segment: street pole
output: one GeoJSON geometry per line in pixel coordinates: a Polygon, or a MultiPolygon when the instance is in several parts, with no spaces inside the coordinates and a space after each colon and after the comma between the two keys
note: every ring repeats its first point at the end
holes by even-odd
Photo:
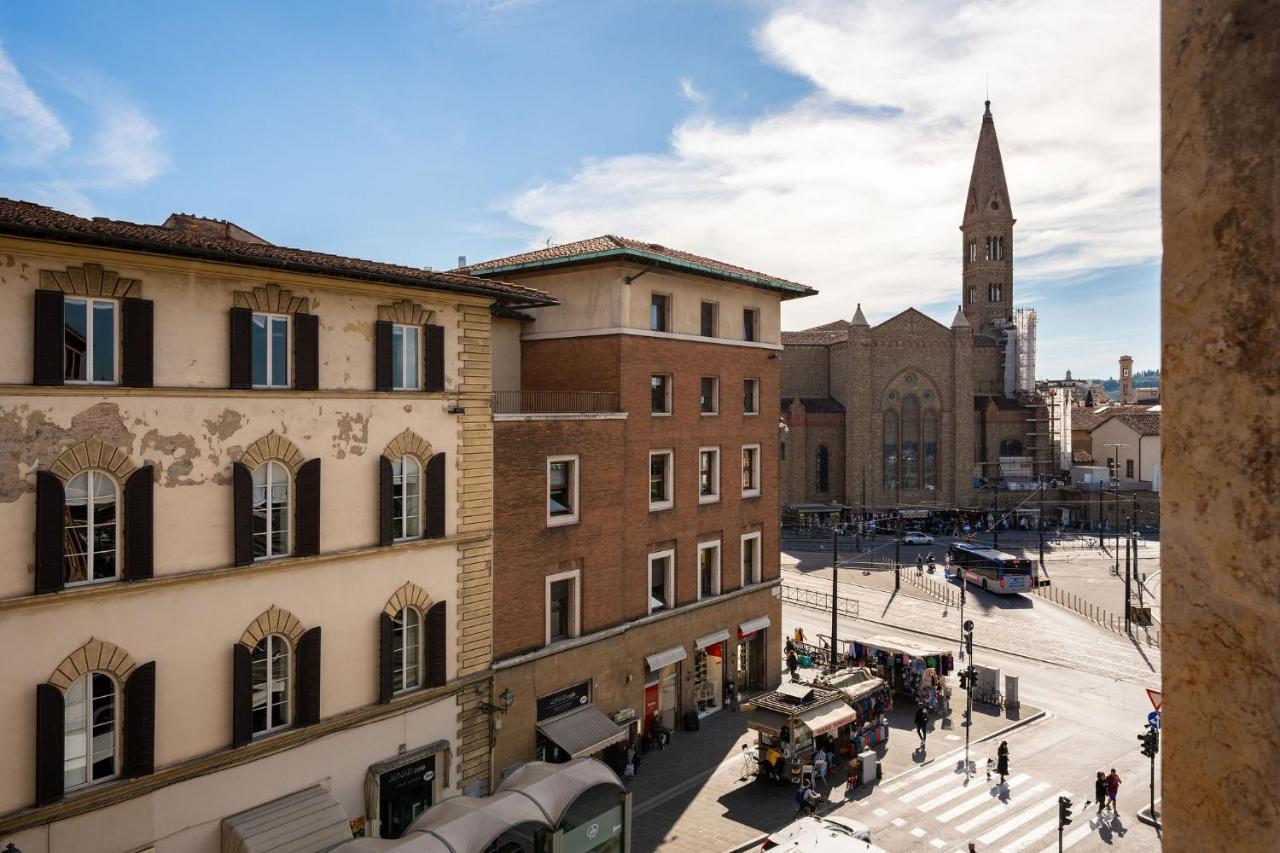
{"type": "Polygon", "coordinates": [[[1114,540],[1115,550],[1114,556],[1116,572],[1118,576],[1119,570],[1119,545],[1121,532],[1119,522],[1119,480],[1117,476],[1113,481],[1114,496],[1113,509],[1113,522],[1115,530],[1114,540]]]}
{"type": "MultiPolygon", "coordinates": [[[[1131,581],[1132,577],[1131,566],[1131,554],[1132,538],[1127,535],[1132,523],[1130,519],[1126,519],[1125,573],[1125,597],[1124,622],[1126,635],[1131,634],[1130,613],[1130,605],[1132,594],[1131,581]]],[[[1117,546],[1117,557],[1119,551],[1117,546]]]]}
{"type": "Polygon", "coordinates": [[[1133,519],[1130,524],[1129,536],[1132,543],[1132,570],[1134,581],[1136,583],[1140,609],[1144,605],[1144,588],[1143,579],[1138,570],[1137,526],[1136,519],[1133,519]]]}
{"type": "Polygon", "coordinates": [[[1100,483],[1098,503],[1098,529],[1099,549],[1102,549],[1104,545],[1103,538],[1103,527],[1102,520],[1104,516],[1103,501],[1103,495],[1105,490],[1100,483]]]}
{"type": "Polygon", "coordinates": [[[1039,533],[1039,560],[1041,573],[1044,571],[1044,529],[1045,525],[1044,514],[1044,508],[1045,486],[1047,481],[1044,475],[1042,475],[1040,484],[1039,517],[1038,523],[1039,533]]]}
{"type": "Polygon", "coordinates": [[[831,639],[829,664],[828,670],[833,673],[836,668],[838,622],[838,567],[839,561],[838,552],[839,532],[833,529],[832,584],[831,639]]]}
{"type": "Polygon", "coordinates": [[[993,490],[993,523],[992,527],[993,539],[993,550],[999,550],[998,534],[999,524],[1000,523],[998,501],[998,488],[999,480],[993,478],[992,482],[993,490]]]}
{"type": "Polygon", "coordinates": [[[966,709],[963,724],[965,731],[965,767],[966,783],[969,777],[971,765],[970,758],[970,734],[972,718],[974,677],[973,652],[973,632],[974,626],[972,621],[967,621],[962,624],[964,635],[964,649],[968,651],[969,663],[967,668],[966,689],[966,709]]]}
{"type": "Polygon", "coordinates": [[[897,466],[895,463],[895,505],[896,525],[895,548],[894,581],[894,592],[900,591],[900,554],[902,535],[902,519],[900,509],[900,488],[898,480],[897,466]]]}
{"type": "Polygon", "coordinates": [[[861,534],[865,533],[866,519],[866,507],[867,503],[866,492],[866,468],[864,464],[862,468],[862,497],[860,509],[859,522],[857,529],[859,536],[855,537],[855,549],[860,552],[861,550],[859,542],[861,538],[861,534]]]}

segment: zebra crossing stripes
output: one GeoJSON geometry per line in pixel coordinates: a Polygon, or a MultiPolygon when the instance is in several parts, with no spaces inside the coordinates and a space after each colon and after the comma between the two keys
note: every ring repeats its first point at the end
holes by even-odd
{"type": "Polygon", "coordinates": [[[878,790],[883,793],[894,793],[944,770],[955,772],[955,768],[949,762],[939,761],[925,769],[915,772],[910,772],[906,776],[888,784],[878,790]]]}
{"type": "Polygon", "coordinates": [[[1056,806],[1060,795],[1067,792],[1060,792],[1048,797],[1031,807],[1021,811],[980,836],[978,841],[985,845],[989,844],[1003,837],[1017,828],[1056,806]]]}
{"type": "MultiPolygon", "coordinates": [[[[966,812],[978,806],[992,802],[995,798],[991,794],[989,788],[972,798],[961,803],[936,816],[937,821],[945,823],[966,812]]],[[[1006,789],[1013,789],[1031,778],[1028,774],[1022,773],[1009,778],[1006,784],[1006,789]]]]}
{"type": "MultiPolygon", "coordinates": [[[[957,832],[966,833],[972,829],[996,818],[1003,814],[1007,814],[1016,809],[1021,801],[1017,803],[1008,803],[1000,802],[963,823],[959,824],[956,828],[957,832]]],[[[1038,783],[1030,789],[1024,792],[1023,797],[1032,797],[1050,788],[1048,783],[1038,783]]]]}
{"type": "Polygon", "coordinates": [[[918,787],[913,790],[901,795],[898,799],[902,802],[910,802],[923,796],[929,792],[948,785],[956,785],[961,783],[962,777],[958,775],[948,775],[934,780],[918,787]]]}
{"type": "MultiPolygon", "coordinates": [[[[1095,830],[1088,822],[1063,836],[1061,849],[1065,851],[1083,839],[1093,834],[1095,830]]],[[[1057,853],[1059,846],[1055,843],[1044,848],[1040,853],[1057,853]]]]}
{"type": "Polygon", "coordinates": [[[1040,838],[1057,828],[1058,818],[1055,814],[1050,820],[1045,821],[1011,843],[1002,848],[1000,853],[1018,853],[1040,838]]]}

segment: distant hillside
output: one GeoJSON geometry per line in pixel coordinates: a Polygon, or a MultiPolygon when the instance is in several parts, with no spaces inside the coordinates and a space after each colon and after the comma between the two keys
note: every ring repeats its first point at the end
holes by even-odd
{"type": "MultiPolygon", "coordinates": [[[[1158,369],[1135,372],[1134,377],[1134,388],[1160,387],[1160,372],[1158,369]]],[[[1090,380],[1102,385],[1108,394],[1118,394],[1119,388],[1119,381],[1115,378],[1109,378],[1104,380],[1098,379],[1090,380]]]]}

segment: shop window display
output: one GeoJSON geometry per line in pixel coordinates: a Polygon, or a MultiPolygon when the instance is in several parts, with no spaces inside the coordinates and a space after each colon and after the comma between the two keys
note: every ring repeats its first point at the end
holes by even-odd
{"type": "Polygon", "coordinates": [[[694,693],[695,709],[700,717],[705,717],[719,709],[721,703],[723,679],[723,643],[716,643],[705,648],[696,650],[694,658],[694,693]]]}

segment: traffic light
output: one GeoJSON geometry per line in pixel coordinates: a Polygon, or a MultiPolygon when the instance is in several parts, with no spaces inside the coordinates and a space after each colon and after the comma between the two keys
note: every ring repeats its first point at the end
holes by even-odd
{"type": "Polygon", "coordinates": [[[1059,829],[1063,829],[1072,822],[1072,814],[1071,810],[1073,806],[1072,800],[1065,796],[1059,796],[1058,800],[1059,814],[1059,829]]]}
{"type": "Polygon", "coordinates": [[[1149,726],[1146,730],[1138,736],[1144,757],[1154,758],[1159,751],[1159,730],[1149,726]]]}
{"type": "Polygon", "coordinates": [[[969,690],[968,675],[968,669],[963,669],[958,672],[959,678],[959,685],[962,690],[969,690]]]}

